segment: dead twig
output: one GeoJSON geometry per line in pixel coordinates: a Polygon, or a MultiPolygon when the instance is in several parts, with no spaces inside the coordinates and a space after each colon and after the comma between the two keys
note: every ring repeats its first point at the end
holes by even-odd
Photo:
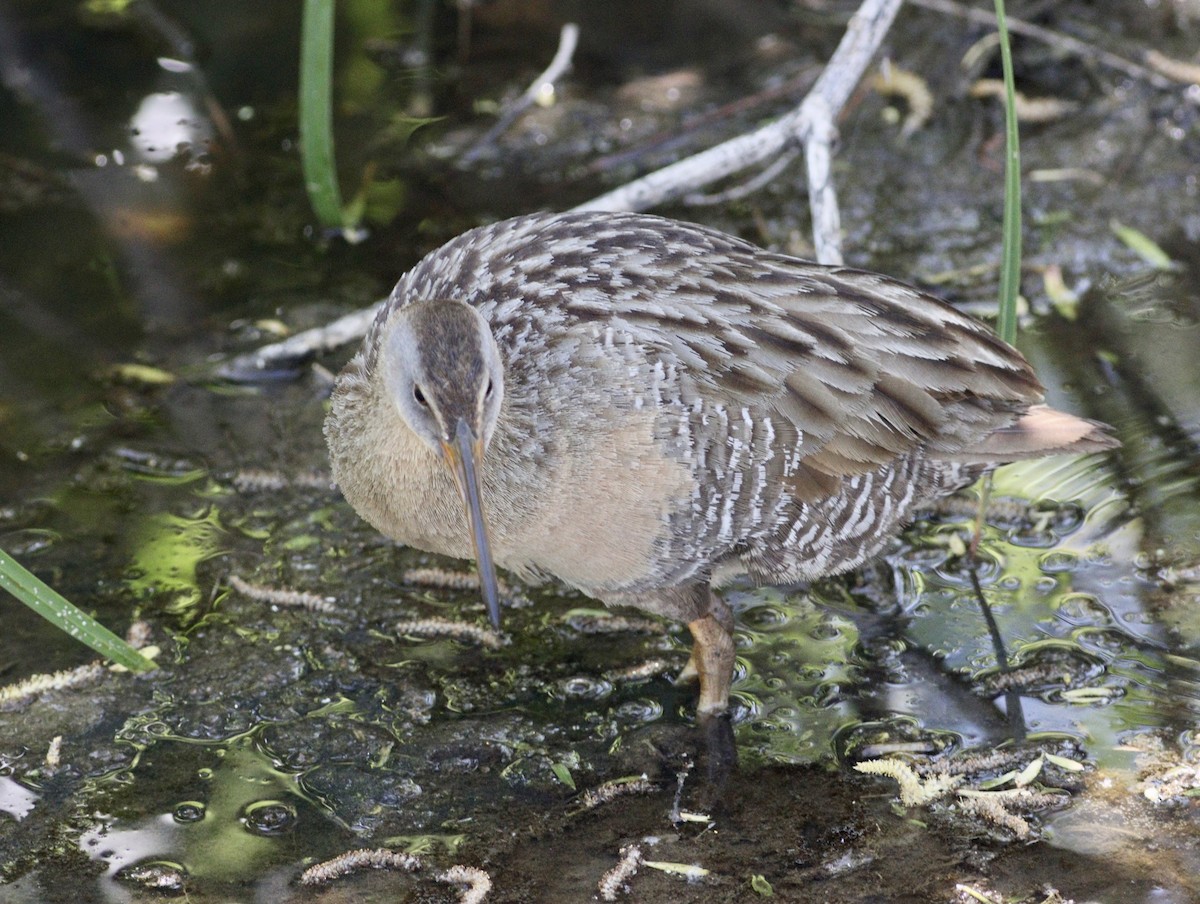
{"type": "Polygon", "coordinates": [[[683,203],[692,206],[719,206],[745,197],[759,190],[779,176],[800,154],[799,148],[791,148],[783,153],[759,173],[745,182],[716,193],[709,194],[699,193],[688,193],[682,199],[683,203]]]}
{"type": "Polygon", "coordinates": [[[733,139],[636,180],[577,207],[576,210],[611,211],[644,210],[695,191],[697,186],[709,184],[772,159],[799,143],[804,146],[817,260],[826,263],[841,263],[839,214],[829,168],[833,142],[836,136],[835,118],[844,106],[889,29],[901,5],[899,0],[866,0],[851,19],[840,44],[805,100],[792,112],[751,133],[733,139]]]}
{"type": "MultiPolygon", "coordinates": [[[[829,169],[836,132],[835,119],[847,102],[897,15],[902,0],[866,0],[849,21],[845,35],[808,95],[794,111],[749,134],[738,137],[663,168],[572,209],[576,211],[640,211],[679,198],[701,187],[774,160],[799,144],[804,146],[817,261],[841,264],[840,217],[829,169]]],[[[237,357],[218,370],[220,376],[233,380],[251,380],[273,369],[286,366],[363,337],[383,304],[382,300],[371,307],[344,316],[327,325],[298,333],[286,340],[237,357]]],[[[534,85],[546,83],[545,72],[534,85]]]]}
{"type": "Polygon", "coordinates": [[[547,105],[553,100],[556,82],[571,68],[573,56],[578,43],[579,27],[574,23],[567,23],[562,26],[558,48],[550,64],[508,108],[493,126],[460,156],[460,165],[468,165],[476,160],[502,135],[506,132],[521,115],[535,103],[547,105]]]}
{"type": "Polygon", "coordinates": [[[383,304],[382,300],[373,305],[350,313],[322,326],[303,331],[279,342],[263,346],[252,352],[238,356],[217,370],[220,377],[237,382],[256,381],[277,368],[289,367],[323,352],[331,351],[362,338],[368,330],[383,304]]]}
{"type": "Polygon", "coordinates": [[[1156,50],[1152,49],[1145,52],[1144,57],[1147,66],[1166,77],[1182,84],[1200,83],[1200,64],[1175,59],[1167,56],[1156,50]]]}
{"type": "Polygon", "coordinates": [[[585,175],[593,175],[605,173],[618,166],[635,165],[640,158],[651,153],[665,153],[691,138],[698,131],[709,128],[736,116],[747,116],[763,106],[795,95],[810,88],[820,74],[806,70],[781,84],[774,84],[755,93],[742,97],[713,109],[686,117],[679,128],[652,136],[636,146],[622,149],[595,159],[582,170],[585,175]]]}

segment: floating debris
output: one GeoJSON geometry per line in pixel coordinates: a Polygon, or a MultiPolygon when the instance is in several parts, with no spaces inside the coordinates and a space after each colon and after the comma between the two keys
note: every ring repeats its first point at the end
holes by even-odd
{"type": "Polygon", "coordinates": [[[608,613],[602,610],[586,609],[576,609],[565,614],[562,619],[573,629],[581,634],[590,635],[622,633],[635,633],[657,635],[666,634],[667,628],[664,623],[655,619],[633,617],[608,613]]]}
{"type": "Polygon", "coordinates": [[[655,658],[621,669],[611,670],[604,673],[604,678],[613,683],[630,683],[647,680],[673,670],[674,666],[664,658],[655,658]]]}
{"type": "Polygon", "coordinates": [[[870,760],[898,753],[933,755],[940,751],[938,746],[931,738],[911,741],[880,742],[866,745],[855,753],[864,760],[870,760]]]}
{"type": "Polygon", "coordinates": [[[1155,804],[1177,805],[1186,803],[1191,804],[1200,796],[1200,767],[1193,762],[1187,762],[1184,753],[1179,749],[1177,740],[1167,744],[1161,736],[1147,735],[1129,739],[1127,749],[1137,750],[1140,776],[1136,787],[1145,799],[1155,804]]]}
{"type": "Polygon", "coordinates": [[[965,884],[960,883],[955,886],[959,896],[958,900],[964,904],[969,901],[981,904],[1004,904],[1002,898],[994,897],[983,891],[965,884]]]}
{"type": "Polygon", "coordinates": [[[752,890],[757,894],[763,897],[774,897],[774,892],[771,883],[761,874],[753,874],[750,881],[752,890]]]}
{"type": "Polygon", "coordinates": [[[950,760],[918,765],[917,770],[920,775],[943,774],[971,776],[1002,770],[1007,770],[1026,764],[1031,756],[1036,754],[1027,747],[1015,748],[1010,747],[982,752],[966,752],[957,756],[950,760]]]}
{"type": "Polygon", "coordinates": [[[167,861],[156,861],[138,864],[121,869],[116,875],[117,880],[139,885],[147,889],[161,892],[180,893],[184,891],[188,874],[186,869],[180,864],[167,861]]]}
{"type": "Polygon", "coordinates": [[[896,65],[885,59],[879,68],[878,72],[870,82],[870,87],[884,96],[901,98],[908,107],[908,112],[901,126],[900,133],[901,138],[906,138],[924,126],[932,116],[934,99],[926,81],[919,75],[896,65]]]}
{"type": "MultiPolygon", "coordinates": [[[[440,589],[463,590],[479,590],[480,584],[478,574],[471,572],[461,572],[438,568],[418,568],[404,571],[400,576],[403,583],[435,587],[440,589]]],[[[502,594],[507,592],[507,588],[500,582],[499,589],[502,594]]]]}
{"type": "Polygon", "coordinates": [[[56,735],[50,741],[45,758],[45,764],[47,768],[52,770],[57,769],[61,762],[62,735],[56,735]]]}
{"type": "Polygon", "coordinates": [[[152,634],[152,629],[150,625],[147,621],[139,619],[132,622],[127,629],[125,639],[128,644],[136,649],[142,649],[148,644],[152,634]]]}
{"type": "Polygon", "coordinates": [[[603,876],[597,886],[597,890],[601,900],[608,902],[616,901],[619,895],[628,891],[628,881],[634,877],[643,861],[643,854],[640,846],[636,844],[631,844],[620,849],[621,861],[603,876]]]}
{"type": "Polygon", "coordinates": [[[1083,687],[1069,689],[1061,692],[1060,696],[1066,702],[1074,704],[1089,705],[1106,704],[1123,695],[1123,690],[1117,687],[1102,686],[1098,687],[1083,687]]]}
{"type": "Polygon", "coordinates": [[[101,663],[93,662],[73,669],[47,674],[35,674],[13,684],[0,688],[0,709],[15,709],[27,704],[46,691],[78,688],[98,681],[106,671],[101,663]]]}
{"type": "MultiPolygon", "coordinates": [[[[432,567],[408,569],[401,573],[401,582],[406,584],[458,591],[468,591],[475,592],[481,590],[478,574],[474,572],[464,572],[432,567]]],[[[532,604],[530,600],[522,594],[514,592],[506,582],[498,577],[497,588],[500,596],[504,598],[507,605],[518,608],[532,604]]]]}
{"type": "MultiPolygon", "coordinates": [[[[1060,512],[1072,511],[1072,505],[1050,503],[1043,501],[1037,503],[1013,498],[990,497],[985,511],[988,519],[1011,524],[1025,523],[1039,525],[1058,516],[1060,512]]],[[[922,516],[932,515],[945,518],[974,518],[979,512],[979,500],[965,495],[954,495],[934,500],[922,505],[916,512],[922,516]]]]}
{"type": "Polygon", "coordinates": [[[301,884],[308,886],[323,885],[360,870],[369,869],[398,870],[414,872],[421,868],[422,864],[420,858],[404,852],[397,852],[386,849],[355,849],[314,865],[305,870],[300,877],[301,884]]]}
{"type": "Polygon", "coordinates": [[[932,775],[923,781],[908,764],[896,759],[881,759],[856,763],[853,769],[862,773],[890,777],[899,784],[901,802],[906,806],[924,806],[943,797],[964,781],[962,776],[943,773],[932,775]]]}
{"type": "Polygon", "coordinates": [[[316,472],[297,474],[287,474],[283,472],[263,469],[244,469],[236,472],[231,481],[235,489],[241,493],[277,492],[289,489],[316,489],[331,493],[335,487],[330,475],[322,472],[316,472]]]}
{"type": "Polygon", "coordinates": [[[1185,84],[1200,83],[1200,64],[1184,61],[1169,57],[1156,50],[1147,50],[1144,56],[1144,61],[1149,67],[1170,79],[1185,84]]]}
{"type": "MultiPolygon", "coordinates": [[[[1030,98],[1020,92],[1014,92],[1013,102],[1018,121],[1040,123],[1053,121],[1079,109],[1079,103],[1058,98],[1030,98]]],[[[1004,103],[1006,91],[1002,80],[985,78],[977,80],[969,89],[970,96],[974,98],[996,98],[1004,103]]]]}
{"type": "Polygon", "coordinates": [[[1075,773],[1083,772],[1086,768],[1085,764],[1072,759],[1046,752],[1044,755],[1046,761],[1068,772],[1075,773]]]}
{"type": "Polygon", "coordinates": [[[1153,803],[1173,802],[1179,799],[1200,797],[1200,768],[1192,766],[1179,766],[1143,780],[1140,784],[1143,796],[1153,803]]]}
{"type": "Polygon", "coordinates": [[[642,865],[670,874],[683,876],[689,880],[696,880],[709,875],[711,871],[699,865],[665,861],[651,861],[643,860],[642,865]]]}
{"type": "Polygon", "coordinates": [[[1176,266],[1171,258],[1160,246],[1144,233],[1132,227],[1126,226],[1114,219],[1110,221],[1110,228],[1120,241],[1152,267],[1163,270],[1172,269],[1176,266]]]}
{"type": "Polygon", "coordinates": [[[1104,674],[1105,666],[1102,661],[1081,651],[1064,646],[1047,644],[1031,652],[1024,661],[1004,671],[995,670],[981,676],[978,681],[979,694],[986,697],[993,697],[1013,690],[1025,694],[1045,694],[1055,692],[1067,699],[1076,691],[1100,692],[1105,699],[1109,690],[1101,688],[1087,688],[1086,684],[1099,678],[1104,674]]]}
{"type": "Polygon", "coordinates": [[[1001,791],[986,791],[967,789],[958,790],[957,805],[962,811],[980,816],[992,823],[1011,832],[1019,840],[1027,839],[1032,831],[1028,822],[1013,810],[1039,810],[1061,805],[1068,795],[1044,793],[1023,788],[1001,791]]]}
{"type": "Polygon", "coordinates": [[[325,597],[309,592],[270,587],[248,582],[236,575],[229,575],[228,582],[233,589],[244,596],[253,600],[291,608],[301,608],[316,612],[329,613],[337,612],[338,608],[332,598],[325,597]]]}
{"type": "Polygon", "coordinates": [[[116,382],[154,386],[171,385],[179,379],[176,375],[166,370],[149,365],[133,362],[114,364],[105,371],[105,377],[116,382]]]}
{"type": "Polygon", "coordinates": [[[461,641],[470,641],[492,649],[497,649],[508,643],[507,638],[497,631],[469,623],[434,617],[423,619],[411,619],[396,623],[394,629],[397,634],[420,636],[446,636],[461,641]]]}
{"type": "Polygon", "coordinates": [[[639,776],[633,776],[611,780],[584,792],[578,800],[578,806],[574,813],[585,812],[607,804],[622,796],[654,793],[658,787],[643,774],[639,776]]]}
{"type": "Polygon", "coordinates": [[[484,871],[478,868],[460,865],[456,865],[436,875],[436,880],[445,884],[465,885],[466,887],[460,894],[458,904],[481,904],[491,891],[492,885],[490,876],[484,871]]]}

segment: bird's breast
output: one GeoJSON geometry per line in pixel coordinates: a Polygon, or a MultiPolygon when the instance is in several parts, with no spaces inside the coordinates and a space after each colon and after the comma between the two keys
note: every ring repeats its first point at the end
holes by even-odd
{"type": "Polygon", "coordinates": [[[595,411],[589,423],[576,424],[571,436],[550,445],[548,453],[535,467],[502,453],[485,461],[484,479],[498,562],[507,569],[545,572],[595,596],[661,585],[672,515],[693,496],[693,476],[686,463],[666,454],[659,436],[657,414],[647,408],[621,411],[595,411]]]}

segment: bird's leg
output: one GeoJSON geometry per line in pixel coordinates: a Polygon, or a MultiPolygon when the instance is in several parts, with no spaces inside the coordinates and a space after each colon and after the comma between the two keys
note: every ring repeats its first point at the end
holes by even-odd
{"type": "Polygon", "coordinates": [[[733,639],[733,613],[705,580],[644,594],[610,594],[603,597],[605,604],[632,606],[660,615],[688,623],[694,642],[689,661],[676,680],[677,684],[698,679],[700,686],[698,713],[701,717],[720,715],[727,710],[735,659],[733,639]]]}
{"type": "Polygon", "coordinates": [[[709,585],[703,585],[703,592],[708,598],[707,613],[690,621],[688,626],[693,638],[693,648],[688,662],[678,677],[677,683],[699,678],[700,694],[697,710],[699,716],[716,715],[727,711],[735,658],[735,650],[732,636],[733,624],[732,612],[720,597],[713,593],[709,585]]]}

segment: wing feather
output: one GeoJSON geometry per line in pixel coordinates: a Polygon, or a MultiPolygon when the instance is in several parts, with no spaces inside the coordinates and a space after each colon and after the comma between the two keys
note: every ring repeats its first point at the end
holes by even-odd
{"type": "Polygon", "coordinates": [[[743,407],[789,423],[796,432],[795,463],[789,479],[807,496],[919,448],[948,457],[1022,447],[1026,442],[988,442],[988,436],[1016,425],[1021,414],[1042,399],[1042,389],[1026,360],[983,325],[932,296],[887,277],[842,267],[830,268],[767,251],[705,227],[639,214],[578,213],[519,217],[464,234],[416,266],[398,285],[391,305],[420,297],[461,297],[489,316],[510,370],[535,386],[595,336],[640,349],[634,357],[656,372],[675,372],[682,402],[743,407]]]}
{"type": "MultiPolygon", "coordinates": [[[[796,427],[802,466],[791,479],[815,492],[829,486],[823,475],[839,478],[867,472],[921,446],[948,455],[968,448],[1015,421],[1020,412],[1041,400],[1042,390],[1027,361],[985,327],[936,298],[887,277],[846,268],[830,268],[765,251],[705,228],[641,215],[607,216],[601,221],[583,219],[595,251],[585,299],[576,310],[595,317],[594,293],[619,284],[625,291],[608,293],[611,317],[620,321],[643,347],[678,360],[688,371],[682,383],[707,401],[754,408],[785,419],[796,427]],[[696,249],[694,255],[658,258],[651,252],[665,240],[672,246],[696,249]]],[[[568,309],[574,309],[578,290],[562,294],[568,309]]]]}

